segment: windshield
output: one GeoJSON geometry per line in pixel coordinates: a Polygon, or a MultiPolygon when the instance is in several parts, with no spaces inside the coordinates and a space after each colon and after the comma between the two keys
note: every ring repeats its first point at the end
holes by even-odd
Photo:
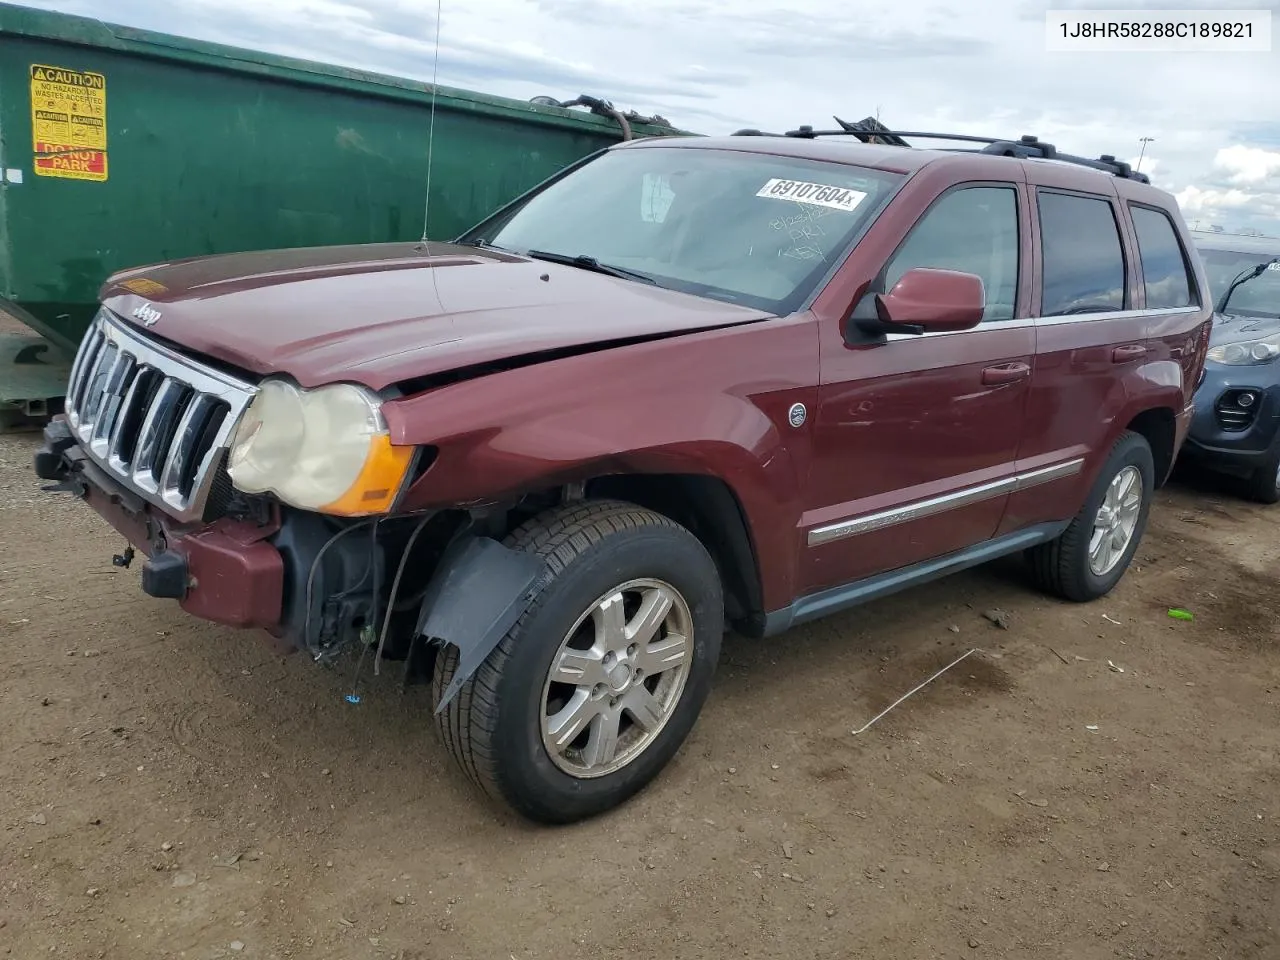
{"type": "MultiPolygon", "coordinates": [[[[1259,276],[1240,284],[1231,295],[1225,312],[1229,315],[1280,318],[1280,264],[1274,264],[1259,276]]],[[[1219,303],[1232,282],[1241,273],[1273,258],[1276,254],[1257,253],[1223,250],[1200,249],[1199,253],[1205,265],[1215,305],[1219,303]]]]}
{"type": "Polygon", "coordinates": [[[659,286],[784,314],[796,309],[846,253],[850,244],[904,177],[863,167],[721,150],[678,148],[641,148],[611,151],[577,169],[510,212],[469,232],[462,240],[483,240],[506,251],[592,258],[600,264],[639,273],[659,286]]]}

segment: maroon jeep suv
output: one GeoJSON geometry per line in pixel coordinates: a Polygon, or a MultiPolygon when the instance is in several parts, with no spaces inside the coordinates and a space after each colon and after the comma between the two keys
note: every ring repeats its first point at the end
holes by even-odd
{"type": "Polygon", "coordinates": [[[64,414],[50,423],[34,467],[41,478],[84,499],[128,540],[118,566],[142,552],[141,588],[209,621],[263,629],[321,662],[402,661],[405,674],[429,672],[439,733],[456,760],[484,791],[537,821],[568,822],[614,807],[650,781],[678,751],[706,700],[725,630],[770,638],[795,625],[1006,554],[1025,553],[1037,583],[1072,602],[1104,596],[1124,574],[1186,432],[1211,322],[1206,280],[1174,200],[1115,159],[1066,157],[1034,138],[951,149],[850,141],[805,128],[789,133],[636,141],[596,154],[522,196],[456,241],[290,250],[187,259],[114,275],[73,366],[64,414]]]}

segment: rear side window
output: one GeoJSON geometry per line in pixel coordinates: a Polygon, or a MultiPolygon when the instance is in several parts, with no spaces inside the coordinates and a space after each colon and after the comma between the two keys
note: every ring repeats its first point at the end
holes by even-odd
{"type": "Polygon", "coordinates": [[[1125,308],[1126,270],[1119,230],[1111,203],[1104,199],[1040,191],[1038,197],[1043,267],[1042,317],[1121,310],[1125,308]]]}
{"type": "Polygon", "coordinates": [[[1014,316],[1017,293],[1019,244],[1017,198],[1013,187],[964,187],[945,195],[935,202],[913,228],[886,267],[884,290],[890,290],[907,270],[915,268],[947,269],[975,274],[983,280],[986,296],[984,321],[1008,320],[1014,316]]]}
{"type": "Polygon", "coordinates": [[[1193,306],[1192,289],[1187,262],[1175,230],[1167,214],[1153,209],[1131,205],[1130,210],[1136,229],[1146,295],[1146,307],[1154,309],[1193,306]]]}

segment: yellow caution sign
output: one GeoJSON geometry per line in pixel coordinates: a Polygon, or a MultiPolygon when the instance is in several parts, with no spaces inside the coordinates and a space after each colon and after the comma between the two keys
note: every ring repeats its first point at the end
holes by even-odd
{"type": "Polygon", "coordinates": [[[32,63],[30,70],[30,85],[35,175],[89,181],[107,181],[106,83],[103,74],[32,63]]]}

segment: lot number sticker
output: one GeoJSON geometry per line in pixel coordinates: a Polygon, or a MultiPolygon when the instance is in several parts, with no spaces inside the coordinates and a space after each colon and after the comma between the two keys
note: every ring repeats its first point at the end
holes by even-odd
{"type": "Polygon", "coordinates": [[[30,68],[30,86],[35,174],[39,176],[90,181],[107,181],[106,101],[105,78],[102,74],[33,63],[30,68]]]}
{"type": "Polygon", "coordinates": [[[757,192],[756,196],[786,200],[831,208],[851,213],[868,196],[865,192],[815,183],[774,178],[770,180],[757,192]]]}

